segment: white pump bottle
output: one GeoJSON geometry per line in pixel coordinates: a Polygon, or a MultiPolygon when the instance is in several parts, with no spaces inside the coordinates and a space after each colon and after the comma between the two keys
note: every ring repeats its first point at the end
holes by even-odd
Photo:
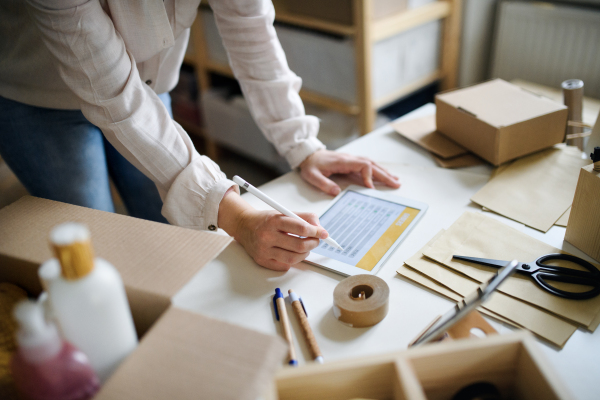
{"type": "Polygon", "coordinates": [[[87,355],[92,366],[103,383],[118,366],[137,346],[137,336],[122,280],[116,269],[107,261],[94,257],[88,229],[84,225],[73,223],[66,223],[56,227],[51,231],[50,240],[57,259],[51,259],[42,266],[42,270],[57,270],[52,264],[60,264],[61,274],[45,281],[54,315],[65,338],[72,343],[87,355]]]}

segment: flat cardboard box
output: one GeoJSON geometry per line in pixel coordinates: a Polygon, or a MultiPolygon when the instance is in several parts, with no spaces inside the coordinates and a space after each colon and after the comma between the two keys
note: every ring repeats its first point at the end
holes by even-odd
{"type": "Polygon", "coordinates": [[[565,235],[565,240],[573,245],[600,263],[600,172],[593,169],[595,165],[591,164],[581,169],[569,218],[565,235]]]}
{"type": "Polygon", "coordinates": [[[171,399],[183,400],[204,399],[255,400],[265,393],[287,354],[287,346],[281,338],[253,331],[171,306],[160,318],[142,339],[138,347],[121,365],[96,396],[95,400],[124,399],[130,400],[171,399]]]}
{"type": "Polygon", "coordinates": [[[527,91],[500,79],[496,79],[465,88],[436,95],[436,124],[437,130],[491,163],[497,165],[551,146],[564,141],[567,117],[567,107],[551,100],[527,91]]]}
{"type": "Polygon", "coordinates": [[[154,399],[175,398],[199,398],[204,393],[211,393],[213,398],[255,398],[265,387],[276,368],[281,366],[288,349],[280,338],[259,333],[213,320],[194,313],[176,309],[171,306],[171,298],[205,265],[219,254],[232,241],[230,237],[211,232],[197,231],[67,204],[28,196],[0,210],[0,282],[10,282],[27,290],[30,296],[38,296],[42,289],[37,274],[38,266],[52,256],[48,240],[50,230],[57,224],[72,221],[84,223],[90,230],[96,256],[106,259],[117,268],[124,282],[138,335],[142,339],[139,346],[109,378],[99,395],[101,399],[134,398],[154,399]],[[226,377],[227,385],[216,379],[216,375],[226,377]]]}

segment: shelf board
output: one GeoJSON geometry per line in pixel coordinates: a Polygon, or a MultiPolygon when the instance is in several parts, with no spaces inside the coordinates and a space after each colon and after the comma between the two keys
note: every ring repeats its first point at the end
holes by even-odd
{"type": "MultiPolygon", "coordinates": [[[[328,108],[350,115],[358,115],[360,112],[359,106],[352,104],[318,93],[303,89],[300,92],[300,97],[305,101],[309,103],[328,108]]],[[[223,64],[212,61],[206,61],[203,66],[209,71],[217,73],[228,77],[235,78],[231,69],[228,65],[223,64]]]]}
{"type": "Polygon", "coordinates": [[[425,77],[415,81],[395,91],[390,94],[380,98],[374,101],[374,106],[376,109],[380,109],[411,93],[437,81],[441,79],[442,75],[441,71],[439,70],[425,77]]]}
{"type": "Polygon", "coordinates": [[[335,110],[342,113],[349,115],[357,115],[360,113],[360,109],[358,105],[346,103],[346,102],[318,93],[302,89],[300,92],[300,97],[305,101],[312,104],[335,110]]]}
{"type": "Polygon", "coordinates": [[[275,15],[275,20],[279,22],[287,23],[304,27],[311,28],[331,33],[349,36],[355,35],[356,29],[354,26],[350,25],[341,24],[320,19],[313,17],[298,15],[285,12],[286,11],[278,10],[275,15]]]}
{"type": "Polygon", "coordinates": [[[447,17],[450,14],[451,6],[448,1],[437,1],[414,9],[401,12],[385,18],[373,21],[370,25],[371,33],[370,37],[372,42],[376,42],[387,38],[425,23],[447,17]]]}

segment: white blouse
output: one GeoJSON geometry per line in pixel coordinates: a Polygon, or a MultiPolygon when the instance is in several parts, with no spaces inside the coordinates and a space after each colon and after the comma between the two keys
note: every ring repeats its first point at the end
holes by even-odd
{"type": "MultiPolygon", "coordinates": [[[[29,0],[25,11],[20,0],[2,0],[13,4],[4,5],[0,36],[11,35],[19,38],[11,48],[0,46],[0,95],[23,103],[50,108],[80,109],[89,121],[99,127],[113,146],[156,184],[164,202],[162,214],[174,225],[197,229],[216,229],[219,204],[225,192],[234,185],[211,159],[198,154],[186,132],[171,118],[156,94],[170,91],[176,84],[189,36],[189,29],[196,16],[200,0],[29,0]]],[[[274,10],[271,2],[266,0],[210,0],[211,6],[233,70],[256,122],[267,138],[295,169],[313,151],[326,147],[316,138],[320,124],[315,116],[306,116],[299,94],[301,79],[290,70],[273,27],[274,10]]]]}

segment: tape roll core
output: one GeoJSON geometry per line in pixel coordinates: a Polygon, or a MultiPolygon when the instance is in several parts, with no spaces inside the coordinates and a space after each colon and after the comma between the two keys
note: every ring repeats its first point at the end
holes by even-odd
{"type": "Polygon", "coordinates": [[[334,303],[333,308],[335,317],[341,322],[353,327],[367,327],[372,326],[380,322],[387,314],[389,306],[389,287],[382,279],[372,275],[354,275],[341,281],[336,287],[333,294],[334,303]]]}

